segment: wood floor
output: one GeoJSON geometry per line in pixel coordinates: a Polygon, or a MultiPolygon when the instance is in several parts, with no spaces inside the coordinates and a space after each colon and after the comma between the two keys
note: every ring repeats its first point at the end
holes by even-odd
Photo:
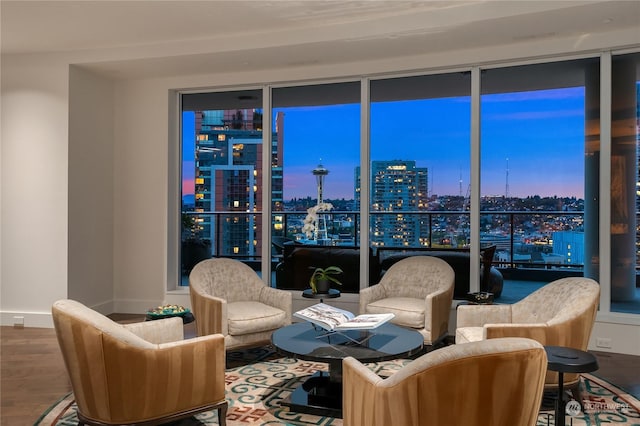
{"type": "MultiPolygon", "coordinates": [[[[0,426],[21,426],[32,425],[46,409],[71,390],[58,345],[53,329],[0,327],[0,395],[1,399],[0,412],[0,426]]],[[[600,368],[595,374],[621,387],[640,399],[640,357],[600,352],[594,352],[598,359],[600,368]]],[[[139,319],[139,316],[118,315],[113,318],[120,321],[129,321],[139,319]]],[[[185,329],[185,337],[194,336],[193,324],[188,324],[185,329]]]]}

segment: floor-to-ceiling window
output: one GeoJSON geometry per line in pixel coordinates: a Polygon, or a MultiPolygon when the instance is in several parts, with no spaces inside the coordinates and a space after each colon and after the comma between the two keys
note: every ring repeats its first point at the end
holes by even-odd
{"type": "Polygon", "coordinates": [[[277,168],[271,170],[281,176],[281,187],[272,187],[272,268],[275,285],[281,288],[301,287],[292,271],[280,264],[285,244],[295,243],[313,245],[356,245],[359,229],[354,200],[355,183],[354,174],[360,160],[360,81],[273,88],[272,93],[272,107],[273,129],[272,144],[279,152],[277,168]],[[310,223],[307,210],[312,208],[318,210],[310,223]]]}
{"type": "Polygon", "coordinates": [[[599,150],[599,134],[588,135],[585,125],[589,114],[585,99],[586,90],[599,90],[599,85],[587,87],[592,82],[589,75],[600,66],[597,59],[576,60],[508,67],[485,70],[481,76],[481,201],[480,240],[497,245],[496,259],[506,279],[510,280],[505,289],[523,286],[514,298],[522,297],[552,279],[570,275],[587,275],[597,279],[597,265],[591,265],[592,253],[598,253],[597,233],[598,221],[597,211],[585,213],[585,191],[597,190],[598,172],[590,167],[592,151],[599,150]]]}
{"type": "Polygon", "coordinates": [[[189,273],[197,262],[210,257],[232,257],[244,261],[259,271],[261,254],[262,198],[261,193],[263,168],[262,161],[262,90],[257,90],[186,94],[182,95],[182,133],[181,260],[181,281],[184,286],[189,273]]]}
{"type": "Polygon", "coordinates": [[[182,230],[183,274],[188,272],[188,242],[198,241],[201,256],[230,256],[259,267],[261,252],[270,252],[272,282],[278,285],[277,266],[281,261],[283,241],[301,244],[358,246],[363,237],[374,252],[391,248],[424,247],[447,249],[489,244],[498,246],[494,262],[505,278],[503,302],[516,301],[548,281],[567,275],[589,276],[609,285],[612,312],[639,312],[637,278],[639,245],[638,216],[638,53],[611,56],[611,84],[602,84],[600,57],[485,68],[479,73],[480,94],[479,125],[480,153],[477,164],[472,163],[471,73],[465,70],[427,75],[391,76],[336,83],[291,85],[240,91],[183,95],[182,230]],[[260,234],[263,158],[271,160],[271,247],[262,249],[260,234]],[[600,197],[611,195],[610,252],[604,257],[611,266],[611,276],[601,277],[602,233],[600,197]],[[610,165],[601,165],[601,149],[609,149],[607,134],[603,146],[600,125],[609,119],[600,113],[602,95],[611,97],[610,165]],[[271,126],[269,156],[262,156],[262,93],[269,93],[271,126]],[[368,232],[360,236],[362,183],[368,188],[368,232]],[[480,169],[480,199],[470,197],[472,165],[480,169]],[[478,241],[470,223],[469,207],[478,201],[480,214],[478,241]],[[312,228],[308,228],[308,210],[322,203],[330,203],[333,208],[317,212],[312,228]],[[364,110],[360,104],[360,89],[368,82],[370,104],[364,110]],[[369,152],[367,177],[361,173],[361,152],[369,152]],[[611,175],[611,188],[599,188],[603,172],[611,175]],[[360,124],[369,121],[369,139],[360,136],[360,124]]]}

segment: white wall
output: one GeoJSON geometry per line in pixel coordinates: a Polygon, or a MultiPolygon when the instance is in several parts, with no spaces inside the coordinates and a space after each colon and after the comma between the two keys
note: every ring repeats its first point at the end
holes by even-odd
{"type": "Polygon", "coordinates": [[[168,151],[168,89],[154,81],[127,81],[116,84],[115,125],[115,167],[114,234],[115,238],[114,275],[115,307],[117,312],[144,312],[150,307],[156,306],[165,300],[167,251],[168,151]]]}
{"type": "Polygon", "coordinates": [[[114,246],[113,242],[114,172],[114,112],[113,82],[99,77],[76,66],[71,66],[69,74],[69,112],[68,229],[68,297],[77,300],[102,312],[113,313],[113,258],[114,246]]]}
{"type": "MultiPolygon", "coordinates": [[[[80,70],[69,71],[69,64],[100,60],[94,56],[74,57],[2,56],[2,255],[0,312],[3,325],[12,324],[14,315],[25,316],[25,326],[48,325],[51,303],[58,298],[77,295],[98,309],[107,309],[111,291],[113,312],[141,312],[174,296],[167,294],[167,246],[168,174],[169,114],[168,92],[173,89],[249,85],[259,83],[367,75],[392,71],[426,69],[518,58],[525,52],[531,56],[575,51],[575,40],[547,40],[483,50],[461,51],[381,61],[241,72],[222,74],[207,69],[208,74],[161,79],[109,81],[80,70]],[[86,214],[99,214],[93,218],[82,217],[83,211],[70,213],[66,207],[83,208],[85,196],[76,192],[90,189],[89,183],[68,182],[67,173],[74,178],[88,170],[83,163],[93,150],[105,160],[97,170],[100,202],[96,209],[87,209],[86,214]],[[85,149],[80,136],[90,130],[90,125],[75,122],[86,119],[104,132],[85,149]],[[94,105],[102,96],[107,97],[113,87],[113,128],[99,121],[102,114],[109,115],[109,99],[102,105],[94,105]],[[87,253],[82,253],[82,233],[92,233],[98,241],[91,242],[87,253]],[[83,232],[68,232],[77,219],[83,232]],[[112,220],[112,242],[105,226],[112,220]],[[82,283],[82,277],[87,275],[92,282],[82,283]],[[104,147],[112,140],[112,152],[104,147]],[[113,258],[106,254],[112,244],[113,258]],[[70,133],[66,120],[72,120],[70,133]]],[[[612,337],[613,351],[640,354],[639,326],[608,324],[596,330],[612,337]],[[628,338],[631,329],[637,336],[627,344],[617,344],[628,338]]],[[[585,39],[580,46],[585,52],[605,47],[638,43],[633,32],[616,32],[585,39]]]]}
{"type": "Polygon", "coordinates": [[[2,260],[0,291],[1,324],[13,324],[15,315],[25,317],[25,326],[46,326],[50,324],[51,302],[67,296],[67,281],[68,121],[68,64],[59,58],[48,56],[30,56],[7,58],[2,56],[1,132],[2,142],[1,174],[2,206],[1,228],[2,260]]]}

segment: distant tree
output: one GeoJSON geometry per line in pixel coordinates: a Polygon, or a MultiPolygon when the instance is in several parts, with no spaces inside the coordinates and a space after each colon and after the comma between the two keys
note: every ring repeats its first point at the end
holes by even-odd
{"type": "Polygon", "coordinates": [[[262,113],[258,111],[254,111],[253,114],[253,128],[254,130],[258,129],[262,129],[263,115],[262,113]]]}
{"type": "Polygon", "coordinates": [[[238,130],[243,128],[244,118],[243,113],[241,110],[237,110],[232,119],[231,127],[234,129],[238,130]]]}

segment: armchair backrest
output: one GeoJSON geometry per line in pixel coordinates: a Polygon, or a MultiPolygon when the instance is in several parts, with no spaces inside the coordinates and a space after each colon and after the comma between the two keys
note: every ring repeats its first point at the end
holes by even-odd
{"type": "Polygon", "coordinates": [[[212,258],[200,262],[194,267],[189,276],[189,283],[191,291],[220,298],[229,302],[259,300],[260,290],[265,286],[254,270],[247,265],[237,260],[225,258],[212,258]]]}
{"type": "MultiPolygon", "coordinates": [[[[531,323],[542,323],[558,328],[558,339],[562,338],[562,341],[547,341],[546,344],[567,346],[585,350],[588,344],[595,318],[599,301],[600,287],[596,281],[583,277],[567,277],[552,282],[542,287],[517,303],[512,305],[512,323],[522,324],[531,323]]],[[[548,336],[549,340],[554,336],[548,336]]]]}
{"type": "Polygon", "coordinates": [[[369,375],[352,357],[345,360],[343,380],[343,407],[345,424],[375,426],[396,424],[409,425],[467,425],[518,426],[535,425],[543,393],[547,359],[543,346],[534,340],[521,338],[501,338],[446,347],[419,357],[384,380],[369,375]]]}
{"type": "Polygon", "coordinates": [[[447,262],[439,258],[431,256],[413,256],[401,260],[391,266],[381,279],[379,285],[384,287],[387,297],[392,296],[397,296],[419,298],[424,298],[429,294],[439,290],[453,289],[455,278],[454,270],[447,262]]]}
{"type": "Polygon", "coordinates": [[[543,286],[512,306],[512,323],[546,323],[552,321],[559,321],[571,319],[581,315],[594,316],[599,300],[600,287],[597,282],[591,279],[582,277],[567,277],[552,282],[543,286]]]}

